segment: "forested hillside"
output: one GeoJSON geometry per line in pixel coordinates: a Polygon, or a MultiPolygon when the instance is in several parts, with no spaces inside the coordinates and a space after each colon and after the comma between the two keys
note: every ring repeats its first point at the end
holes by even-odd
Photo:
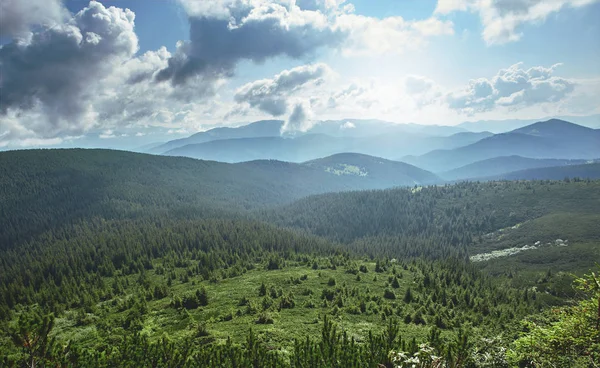
{"type": "Polygon", "coordinates": [[[491,180],[561,180],[567,178],[600,179],[600,162],[595,162],[591,163],[588,163],[576,165],[560,166],[548,167],[524,170],[515,171],[496,176],[488,177],[491,180]]]}
{"type": "MultiPolygon", "coordinates": [[[[272,161],[231,164],[99,150],[11,151],[0,155],[2,242],[0,253],[0,366],[130,367],[249,367],[407,367],[415,356],[427,363],[426,367],[544,366],[560,358],[560,367],[577,367],[598,361],[600,341],[596,326],[597,290],[587,283],[575,292],[571,285],[577,275],[589,274],[600,255],[599,235],[600,182],[589,180],[534,181],[470,183],[320,194],[298,199],[309,194],[366,187],[362,176],[326,172],[332,161],[321,161],[317,167],[272,161]],[[562,345],[556,348],[546,335],[553,330],[562,345]]],[[[367,168],[376,158],[361,158],[367,168]]]]}
{"type": "MultiPolygon", "coordinates": [[[[121,151],[76,149],[72,150],[37,150],[0,152],[0,244],[7,246],[47,230],[59,228],[64,224],[95,217],[122,219],[153,216],[158,217],[204,218],[213,217],[234,217],[250,209],[289,202],[307,195],[335,191],[381,188],[383,184],[357,177],[342,177],[304,165],[274,161],[258,161],[232,165],[218,162],[147,155],[121,151]]],[[[388,180],[385,184],[392,185],[393,181],[388,180]]]]}
{"type": "MultiPolygon", "coordinates": [[[[297,227],[334,240],[349,243],[366,237],[381,236],[406,237],[408,241],[429,238],[433,241],[432,246],[439,252],[444,245],[465,246],[471,244],[473,237],[511,226],[552,213],[588,213],[595,214],[600,206],[600,187],[597,181],[578,181],[570,182],[495,182],[479,183],[467,182],[451,185],[327,194],[312,196],[274,210],[264,211],[263,216],[270,221],[285,226],[297,227]],[[443,241],[438,241],[441,236],[443,241]]],[[[400,257],[404,248],[393,245],[400,257]]]]}
{"type": "MultiPolygon", "coordinates": [[[[505,174],[517,171],[527,170],[541,168],[586,164],[588,160],[572,160],[550,159],[535,159],[518,156],[502,156],[480,161],[452,170],[447,171],[439,174],[445,179],[451,180],[493,178],[492,177],[498,178],[505,174]]],[[[556,179],[561,181],[565,176],[556,179]]],[[[580,177],[586,177],[585,175],[580,177]]]]}

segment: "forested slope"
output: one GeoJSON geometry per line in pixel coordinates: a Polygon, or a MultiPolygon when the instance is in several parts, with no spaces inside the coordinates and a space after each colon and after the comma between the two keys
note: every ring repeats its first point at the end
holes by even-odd
{"type": "MultiPolygon", "coordinates": [[[[529,238],[520,240],[520,246],[534,243],[538,240],[555,240],[539,236],[547,219],[567,216],[573,221],[587,227],[578,231],[581,235],[578,241],[594,241],[590,234],[599,233],[587,219],[596,215],[600,204],[600,181],[564,181],[461,183],[452,185],[405,189],[335,193],[312,196],[275,209],[261,212],[263,218],[276,224],[306,230],[313,234],[344,243],[351,248],[373,255],[378,254],[401,258],[414,257],[445,258],[449,256],[465,257],[484,251],[480,245],[485,239],[485,234],[531,221],[529,238]]],[[[490,246],[494,249],[509,248],[515,244],[501,242],[490,246]]],[[[568,232],[560,226],[555,226],[564,236],[568,232]]]]}
{"type": "Polygon", "coordinates": [[[71,150],[37,150],[0,152],[0,244],[11,245],[47,230],[59,228],[63,225],[94,217],[121,219],[157,216],[192,218],[225,217],[237,216],[249,209],[285,203],[312,194],[344,190],[373,188],[380,184],[353,177],[341,177],[303,165],[274,161],[258,161],[232,165],[223,163],[182,158],[156,156],[120,151],[75,149],[71,150]]]}
{"type": "Polygon", "coordinates": [[[594,333],[597,289],[565,293],[573,278],[566,272],[588,273],[596,259],[599,235],[597,225],[600,205],[600,182],[588,180],[493,182],[322,194],[293,200],[312,193],[357,188],[362,183],[302,165],[271,161],[230,164],[98,150],[11,151],[0,155],[2,242],[0,249],[0,366],[130,367],[247,367],[405,367],[398,361],[416,355],[445,367],[526,366],[540,367],[559,358],[561,367],[574,367],[600,358],[598,334],[594,333]],[[525,251],[501,261],[470,262],[469,257],[540,241],[545,244],[565,235],[562,245],[525,251]],[[548,307],[570,303],[557,318],[548,307]],[[559,340],[547,340],[546,331],[554,332],[559,340]],[[558,334],[570,330],[575,339],[558,334]],[[560,340],[560,349],[551,345],[560,340]]]}

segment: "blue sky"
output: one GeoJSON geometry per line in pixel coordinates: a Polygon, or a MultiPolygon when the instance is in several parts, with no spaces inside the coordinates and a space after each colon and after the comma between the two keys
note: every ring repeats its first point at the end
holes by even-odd
{"type": "Polygon", "coordinates": [[[600,113],[598,98],[600,87],[600,0],[500,0],[489,2],[474,0],[238,0],[176,0],[154,1],[126,0],[93,2],[78,0],[26,0],[9,2],[0,19],[0,73],[0,147],[74,144],[91,135],[98,140],[134,140],[141,143],[186,135],[216,126],[233,125],[265,118],[285,119],[287,129],[306,131],[319,119],[378,118],[400,123],[451,124],[480,119],[542,118],[555,115],[591,115],[600,113]]]}

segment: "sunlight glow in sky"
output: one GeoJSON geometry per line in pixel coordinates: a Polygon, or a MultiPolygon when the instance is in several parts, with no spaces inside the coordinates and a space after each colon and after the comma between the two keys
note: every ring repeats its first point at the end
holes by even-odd
{"type": "Polygon", "coordinates": [[[0,148],[58,145],[93,133],[99,140],[146,136],[148,141],[165,140],[218,126],[236,125],[262,119],[285,119],[290,130],[307,130],[314,120],[353,118],[376,118],[394,122],[451,125],[466,121],[497,119],[529,119],[560,115],[590,115],[600,113],[600,0],[347,0],[169,0],[161,1],[3,0],[0,18],[0,148]]]}

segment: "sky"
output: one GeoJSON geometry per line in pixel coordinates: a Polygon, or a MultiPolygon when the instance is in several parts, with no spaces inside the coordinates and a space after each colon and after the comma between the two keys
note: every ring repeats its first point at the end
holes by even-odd
{"type": "Polygon", "coordinates": [[[219,126],[234,126],[262,119],[285,120],[284,131],[307,132],[317,120],[355,118],[379,119],[399,123],[454,125],[468,120],[535,119],[559,115],[586,116],[600,113],[600,0],[155,0],[84,1],[80,0],[0,0],[0,149],[16,148],[99,145],[110,147],[124,142],[147,143],[170,140],[219,126]]]}

